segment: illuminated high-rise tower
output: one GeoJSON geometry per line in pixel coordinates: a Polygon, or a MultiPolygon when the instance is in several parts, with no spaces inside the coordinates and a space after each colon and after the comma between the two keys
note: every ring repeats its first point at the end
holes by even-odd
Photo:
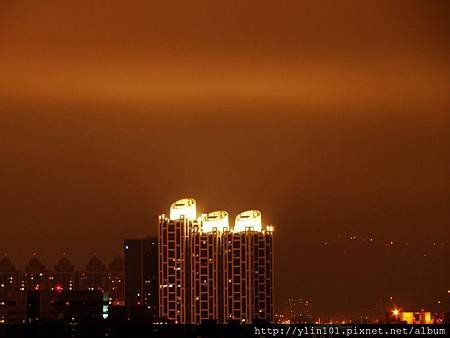
{"type": "Polygon", "coordinates": [[[261,213],[255,209],[240,213],[236,218],[234,229],[224,232],[222,249],[223,255],[223,292],[224,296],[223,301],[224,312],[222,321],[237,320],[248,323],[255,321],[272,322],[273,318],[273,267],[272,238],[273,226],[267,226],[263,229],[261,221],[261,213]]]}
{"type": "Polygon", "coordinates": [[[190,268],[189,263],[189,233],[196,225],[196,202],[192,199],[182,199],[172,204],[170,210],[170,216],[168,219],[164,214],[159,216],[158,231],[159,282],[160,286],[159,293],[159,312],[160,316],[176,323],[189,323],[190,303],[190,294],[189,289],[191,285],[189,275],[190,268]]]}
{"type": "Polygon", "coordinates": [[[260,211],[252,210],[241,213],[236,218],[234,226],[230,226],[228,213],[224,211],[217,211],[197,216],[195,199],[188,198],[172,203],[169,217],[160,214],[158,225],[159,273],[159,316],[176,323],[200,323],[208,321],[223,323],[234,321],[249,323],[256,321],[273,322],[273,284],[272,226],[262,226],[260,211]]]}
{"type": "Polygon", "coordinates": [[[221,247],[223,230],[228,228],[228,213],[224,211],[216,211],[206,215],[202,215],[201,219],[190,229],[189,233],[188,254],[190,261],[190,273],[188,277],[190,284],[190,302],[189,323],[200,323],[206,321],[220,321],[223,315],[222,302],[222,257],[221,247]]]}

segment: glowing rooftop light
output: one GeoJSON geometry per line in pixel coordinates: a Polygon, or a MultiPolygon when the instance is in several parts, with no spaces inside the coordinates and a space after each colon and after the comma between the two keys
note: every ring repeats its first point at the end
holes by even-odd
{"type": "Polygon", "coordinates": [[[225,211],[215,211],[203,216],[202,223],[202,231],[205,232],[212,232],[216,227],[216,230],[221,232],[225,229],[223,228],[229,227],[229,222],[228,213],[225,211]]]}
{"type": "Polygon", "coordinates": [[[177,201],[173,203],[172,204],[170,208],[170,219],[173,220],[179,219],[183,216],[188,219],[192,221],[196,219],[196,202],[194,199],[190,198],[185,198],[177,201]]]}
{"type": "Polygon", "coordinates": [[[261,223],[261,215],[260,211],[256,210],[249,210],[239,214],[236,218],[235,223],[234,231],[236,232],[240,232],[245,231],[249,228],[252,228],[253,231],[257,231],[260,232],[262,228],[261,223]]]}
{"type": "Polygon", "coordinates": [[[393,311],[392,309],[392,312],[394,316],[398,316],[399,314],[399,310],[398,309],[394,309],[393,311]]]}

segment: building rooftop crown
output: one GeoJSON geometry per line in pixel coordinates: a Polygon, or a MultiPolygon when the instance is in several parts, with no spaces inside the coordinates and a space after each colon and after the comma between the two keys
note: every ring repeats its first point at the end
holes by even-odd
{"type": "Polygon", "coordinates": [[[33,256],[25,267],[26,271],[31,272],[40,272],[44,271],[45,267],[38,258],[34,255],[33,256]]]}
{"type": "Polygon", "coordinates": [[[229,222],[228,213],[225,211],[215,211],[202,216],[202,231],[205,232],[210,232],[215,230],[218,231],[223,231],[224,229],[229,227],[229,222]]]}
{"type": "Polygon", "coordinates": [[[86,267],[86,270],[104,270],[105,268],[105,266],[102,262],[97,256],[93,256],[89,261],[86,267]]]}
{"type": "Polygon", "coordinates": [[[0,271],[7,272],[15,271],[15,268],[12,263],[10,259],[5,256],[0,260],[0,271]]]}
{"type": "Polygon", "coordinates": [[[56,266],[54,267],[55,271],[62,271],[60,270],[69,271],[73,271],[74,269],[74,267],[66,256],[64,256],[60,258],[56,266]]]}
{"type": "Polygon", "coordinates": [[[192,198],[183,198],[171,204],[170,211],[170,219],[175,220],[184,217],[190,220],[195,220],[197,216],[196,215],[196,201],[192,198]]]}
{"type": "Polygon", "coordinates": [[[241,213],[236,217],[234,231],[236,232],[240,232],[245,231],[248,229],[253,229],[253,231],[261,231],[262,229],[261,212],[257,210],[249,210],[241,213]]]}
{"type": "MultiPolygon", "coordinates": [[[[196,201],[192,198],[183,198],[171,204],[169,220],[177,220],[185,218],[191,221],[198,221],[195,225],[199,232],[212,232],[216,231],[221,232],[225,231],[236,232],[244,232],[248,231],[270,233],[274,232],[274,227],[270,225],[262,226],[261,212],[258,210],[247,210],[237,215],[234,226],[229,224],[228,212],[220,210],[211,212],[207,214],[203,214],[197,218],[196,215],[196,201]]],[[[161,220],[167,219],[163,213],[159,218],[161,220]]]]}

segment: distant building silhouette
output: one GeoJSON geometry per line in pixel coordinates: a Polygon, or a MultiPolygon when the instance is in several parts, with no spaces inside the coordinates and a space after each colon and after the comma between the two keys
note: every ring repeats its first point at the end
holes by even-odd
{"type": "Polygon", "coordinates": [[[5,255],[0,261],[0,292],[13,291],[17,289],[18,287],[19,274],[15,267],[9,259],[5,255]]]}
{"type": "Polygon", "coordinates": [[[17,296],[14,302],[9,299],[13,297],[13,293],[18,294],[17,290],[19,286],[19,273],[15,267],[9,259],[5,255],[0,261],[0,323],[8,322],[8,311],[11,322],[16,322],[20,320],[23,316],[22,315],[20,319],[15,316],[13,311],[15,310],[17,315],[17,309],[12,309],[12,306],[16,305],[20,301],[17,296]]]}
{"type": "Polygon", "coordinates": [[[24,323],[26,319],[26,308],[27,292],[23,291],[8,291],[0,294],[0,323],[24,323]]]}
{"type": "Polygon", "coordinates": [[[25,271],[23,275],[21,287],[20,289],[23,291],[28,291],[47,290],[48,286],[47,279],[47,272],[45,271],[45,267],[37,257],[35,253],[27,265],[25,267],[25,271]]]}
{"type": "Polygon", "coordinates": [[[49,289],[52,290],[58,289],[58,291],[67,290],[72,290],[76,288],[76,274],[74,265],[72,264],[66,256],[63,256],[54,267],[54,271],[49,272],[49,289]]]}
{"type": "Polygon", "coordinates": [[[124,288],[125,282],[125,265],[123,257],[117,257],[109,264],[108,275],[108,285],[109,299],[112,305],[125,305],[125,292],[124,288]]]}
{"type": "Polygon", "coordinates": [[[303,298],[293,297],[288,298],[289,318],[290,323],[312,323],[312,314],[311,312],[312,304],[311,300],[308,300],[303,298]]]}
{"type": "Polygon", "coordinates": [[[40,321],[53,321],[58,320],[62,321],[79,322],[88,321],[86,322],[98,321],[102,319],[104,314],[103,309],[103,293],[99,290],[86,290],[82,291],[64,290],[60,292],[50,291],[28,291],[26,294],[26,314],[27,322],[40,321]]]}
{"type": "Polygon", "coordinates": [[[65,320],[69,318],[98,318],[99,313],[105,319],[108,314],[108,305],[124,305],[124,261],[122,257],[118,257],[111,262],[108,271],[99,258],[95,256],[91,258],[83,271],[76,271],[74,266],[66,256],[61,257],[52,271],[48,271],[34,253],[33,256],[25,267],[25,271],[18,271],[7,257],[0,258],[0,323],[22,323],[35,320],[65,320]]]}
{"type": "Polygon", "coordinates": [[[107,291],[107,271],[105,266],[97,256],[93,256],[89,261],[85,268],[85,271],[79,272],[79,290],[98,290],[107,291]]]}
{"type": "Polygon", "coordinates": [[[143,239],[128,239],[124,241],[125,273],[125,305],[131,309],[132,314],[149,318],[152,320],[156,320],[158,316],[158,264],[157,241],[155,238],[147,238],[143,239]]]}

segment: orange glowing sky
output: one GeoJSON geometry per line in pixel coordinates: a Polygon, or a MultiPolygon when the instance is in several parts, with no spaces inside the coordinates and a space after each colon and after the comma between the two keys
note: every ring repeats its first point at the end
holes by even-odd
{"type": "Polygon", "coordinates": [[[212,4],[207,1],[194,1],[187,6],[182,2],[153,3],[139,2],[125,7],[121,1],[91,2],[68,1],[62,6],[52,0],[31,4],[7,0],[2,5],[0,29],[2,78],[0,84],[2,95],[20,100],[24,98],[47,100],[103,102],[142,106],[155,103],[184,105],[214,102],[252,101],[315,107],[383,102],[391,104],[434,102],[443,106],[448,103],[448,9],[445,2],[436,2],[432,7],[419,2],[370,2],[346,1],[339,5],[329,1],[323,5],[312,2],[284,2],[275,6],[272,2],[260,1],[253,3],[236,1],[212,4]]]}

